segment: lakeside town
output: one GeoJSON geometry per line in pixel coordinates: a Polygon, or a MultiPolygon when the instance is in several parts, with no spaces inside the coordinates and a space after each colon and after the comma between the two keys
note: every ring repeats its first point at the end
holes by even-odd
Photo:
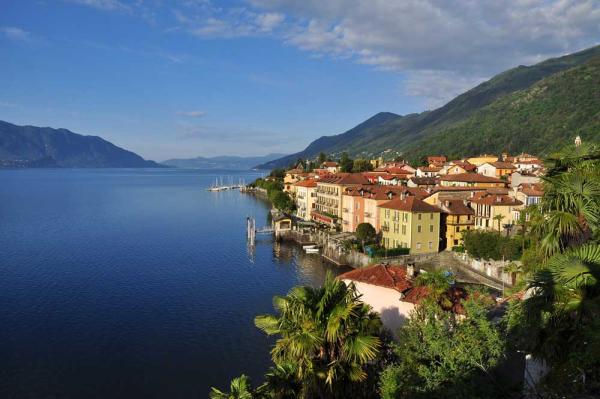
{"type": "MultiPolygon", "coordinates": [[[[413,165],[401,159],[351,159],[343,152],[337,161],[322,152],[316,160],[299,160],[291,169],[273,170],[269,176],[258,179],[243,191],[267,196],[273,206],[272,227],[265,230],[280,240],[294,240],[309,254],[320,254],[327,261],[354,269],[326,280],[322,288],[298,287],[273,301],[277,315],[258,315],[255,324],[268,335],[279,336],[272,351],[275,367],[266,375],[267,381],[253,390],[245,374],[232,381],[232,389],[240,383],[251,397],[372,397],[393,398],[434,397],[553,397],[565,387],[565,378],[580,393],[565,397],[588,397],[583,393],[596,391],[597,356],[585,357],[598,351],[593,316],[581,307],[598,301],[596,270],[599,252],[596,243],[598,207],[598,149],[576,137],[569,147],[545,159],[531,154],[485,154],[453,160],[438,154],[426,157],[422,165],[413,165]],[[291,386],[274,396],[273,376],[291,386]],[[556,351],[571,339],[568,352],[556,351]],[[358,339],[362,346],[349,348],[358,339]],[[346,351],[357,351],[350,358],[346,351]]],[[[226,393],[213,387],[211,398],[225,398],[226,393]]]]}

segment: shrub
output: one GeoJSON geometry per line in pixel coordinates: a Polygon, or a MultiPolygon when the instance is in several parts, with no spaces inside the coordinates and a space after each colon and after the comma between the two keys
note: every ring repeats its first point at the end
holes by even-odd
{"type": "Polygon", "coordinates": [[[472,230],[463,233],[464,245],[464,249],[473,257],[477,259],[494,260],[500,260],[504,258],[506,260],[518,260],[521,255],[521,241],[503,236],[495,232],[489,231],[472,230]]]}

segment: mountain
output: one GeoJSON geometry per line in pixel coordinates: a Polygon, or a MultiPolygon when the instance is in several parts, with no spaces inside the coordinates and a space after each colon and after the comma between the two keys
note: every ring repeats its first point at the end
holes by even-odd
{"type": "Polygon", "coordinates": [[[47,127],[19,126],[0,120],[0,167],[56,167],[79,168],[130,167],[165,167],[152,161],[145,160],[137,154],[123,149],[97,136],[85,136],[74,133],[66,129],[56,129],[47,127]]]}
{"type": "Polygon", "coordinates": [[[428,154],[441,153],[455,157],[470,155],[482,152],[527,152],[543,154],[556,149],[572,140],[576,134],[581,134],[584,140],[600,142],[600,88],[600,71],[598,67],[600,60],[600,45],[580,52],[547,60],[531,66],[519,66],[504,72],[460,95],[436,110],[402,116],[390,113],[380,113],[342,134],[322,137],[312,142],[305,150],[259,166],[266,169],[289,166],[299,158],[314,158],[321,152],[335,154],[345,151],[354,156],[376,156],[388,150],[394,151],[410,160],[418,160],[428,154]]]}
{"type": "Polygon", "coordinates": [[[206,157],[199,157],[188,159],[170,159],[162,162],[162,164],[179,168],[202,169],[217,169],[240,170],[248,170],[253,168],[257,165],[281,158],[286,154],[278,154],[276,153],[263,156],[249,157],[228,156],[206,157]]]}

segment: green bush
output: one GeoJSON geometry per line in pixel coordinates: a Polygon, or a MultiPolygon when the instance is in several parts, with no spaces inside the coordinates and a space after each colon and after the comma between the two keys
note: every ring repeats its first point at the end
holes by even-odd
{"type": "Polygon", "coordinates": [[[395,256],[408,255],[410,251],[410,248],[404,248],[398,247],[400,248],[387,249],[380,247],[381,248],[376,248],[371,251],[371,257],[388,257],[395,256]]]}
{"type": "Polygon", "coordinates": [[[464,248],[473,258],[489,260],[518,260],[521,255],[521,241],[503,236],[496,232],[476,230],[471,230],[463,233],[464,244],[464,248]]]}

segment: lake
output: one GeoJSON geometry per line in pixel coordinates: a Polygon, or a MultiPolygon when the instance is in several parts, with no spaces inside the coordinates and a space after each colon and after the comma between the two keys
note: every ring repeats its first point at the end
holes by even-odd
{"type": "Polygon", "coordinates": [[[235,191],[213,193],[205,190],[219,176],[231,176],[236,182],[243,177],[248,183],[259,175],[253,172],[206,171],[167,169],[99,169],[89,170],[32,169],[0,171],[0,398],[205,398],[211,386],[227,387],[230,379],[246,372],[257,384],[270,364],[269,348],[273,341],[253,326],[254,315],[272,311],[271,298],[299,284],[320,285],[327,271],[342,272],[314,255],[306,255],[295,246],[274,243],[270,237],[261,237],[254,254],[249,254],[245,235],[245,217],[254,216],[259,227],[266,224],[270,205],[264,201],[235,191]]]}

